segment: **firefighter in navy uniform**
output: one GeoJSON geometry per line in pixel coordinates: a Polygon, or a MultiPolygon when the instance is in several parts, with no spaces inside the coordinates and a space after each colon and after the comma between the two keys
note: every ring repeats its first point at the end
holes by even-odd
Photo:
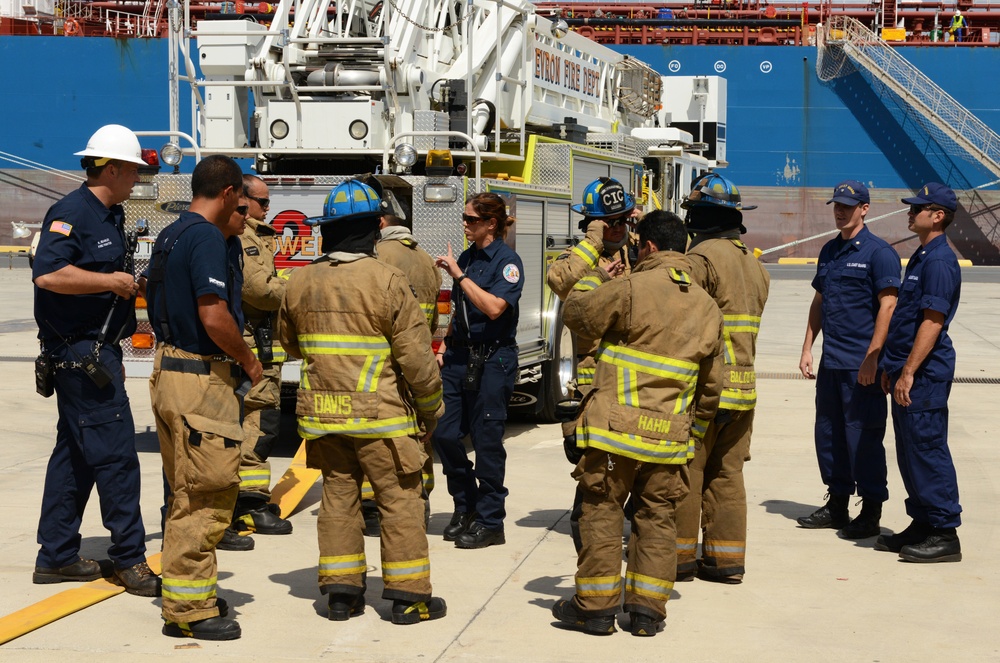
{"type": "Polygon", "coordinates": [[[480,193],[468,200],[462,219],[465,235],[470,246],[455,260],[449,243],[448,255],[437,257],[437,265],[447,271],[453,280],[452,292],[453,314],[445,341],[438,350],[445,397],[445,413],[433,438],[454,504],[453,516],[442,534],[445,541],[455,541],[456,547],[470,549],[505,543],[504,527],[506,488],[504,484],[506,457],[503,441],[508,406],[518,371],[518,353],[515,339],[518,321],[518,303],[524,283],[522,260],[505,242],[507,229],[515,220],[507,214],[505,201],[496,193],[480,193]],[[476,457],[474,466],[469,459],[463,440],[470,434],[476,457]]]}
{"type": "MultiPolygon", "coordinates": [[[[243,279],[242,298],[244,318],[243,337],[263,365],[264,377],[244,398],[243,440],[241,449],[240,490],[236,505],[233,524],[234,528],[267,535],[291,534],[293,528],[291,522],[281,517],[277,505],[269,504],[271,475],[268,458],[280,432],[281,369],[286,357],[283,349],[275,340],[278,313],[286,282],[274,269],[275,231],[265,220],[270,203],[267,184],[254,175],[243,175],[244,197],[248,206],[247,229],[240,237],[243,253],[243,279]]],[[[223,540],[218,547],[230,550],[223,540]]]]}
{"type": "Polygon", "coordinates": [[[189,210],[160,233],[152,250],[147,285],[149,315],[157,340],[150,391],[164,471],[170,491],[162,555],[164,635],[212,640],[229,640],[241,637],[240,624],[226,617],[226,605],[217,599],[216,547],[230,523],[239,488],[242,395],[262,378],[262,366],[242,338],[241,287],[241,246],[237,236],[244,231],[247,206],[240,204],[243,184],[239,166],[229,157],[212,155],[198,163],[191,176],[192,200],[189,210]]]}
{"type": "Polygon", "coordinates": [[[635,524],[628,546],[624,607],[631,617],[630,629],[633,636],[654,636],[662,627],[676,569],[675,509],[688,490],[688,466],[696,441],[703,436],[720,400],[721,365],[715,359],[721,351],[722,317],[716,303],[689,277],[690,264],[682,252],[687,242],[683,222],[674,214],[660,210],[646,215],[638,225],[641,258],[629,276],[611,280],[605,270],[592,271],[575,285],[564,306],[564,323],[582,338],[600,340],[593,388],[583,402],[577,428],[577,443],[585,451],[573,473],[584,497],[580,528],[582,543],[575,580],[576,594],[572,599],[556,601],[551,613],[561,622],[591,635],[615,633],[615,617],[622,597],[621,542],[625,503],[630,494],[636,498],[635,524]]]}
{"type": "Polygon", "coordinates": [[[723,389],[718,411],[703,440],[697,445],[690,469],[690,493],[677,507],[678,580],[690,580],[696,572],[702,579],[733,584],[741,583],[745,570],[746,538],[746,496],[742,470],[750,455],[750,442],[756,397],[754,359],[761,316],[768,294],[770,276],[753,254],[738,238],[746,230],[742,223],[742,210],[753,210],[756,206],[744,207],[737,187],[724,177],[712,172],[698,180],[681,206],[687,210],[686,224],[692,239],[687,252],[693,279],[712,296],[722,311],[724,322],[724,351],[717,359],[723,380],[723,389]],[[702,558],[696,556],[699,531],[703,534],[702,558]]]}
{"type": "Polygon", "coordinates": [[[367,566],[359,497],[363,474],[370,479],[381,516],[382,597],[393,601],[391,619],[394,624],[413,624],[446,616],[446,602],[432,595],[420,472],[426,459],[420,427],[432,432],[442,411],[441,381],[424,315],[403,272],[373,257],[382,207],[375,190],[355,179],[334,187],[326,199],[323,216],[309,221],[321,225],[323,257],[291,273],[279,317],[279,339],[290,355],[304,360],[296,408],[300,433],[307,442],[307,463],[323,473],[323,498],[318,520],[320,590],[328,597],[329,619],[343,621],[364,611],[367,566]]]}
{"type": "Polygon", "coordinates": [[[35,314],[42,350],[38,370],[42,395],[56,394],[59,414],[56,443],[47,466],[37,540],[40,546],[32,582],[92,581],[102,576],[98,562],[80,558],[80,524],[92,488],[97,487],[103,523],[113,536],[108,553],[114,565],[114,576],[130,593],[145,596],[159,595],[158,579],[146,564],[145,532],[140,511],[140,468],[135,446],[133,420],[124,381],[120,339],[136,331],[133,297],[138,287],[126,259],[129,249],[123,229],[124,213],[120,203],[129,198],[133,186],[138,180],[138,165],[143,164],[139,141],[130,130],[117,124],[99,128],[79,155],[88,180],[50,208],[43,222],[32,274],[35,290],[35,314]]]}
{"type": "MultiPolygon", "coordinates": [[[[634,197],[626,192],[620,182],[612,178],[602,177],[591,182],[584,190],[583,203],[572,206],[571,210],[584,216],[578,227],[587,233],[581,243],[566,249],[547,270],[547,283],[554,293],[563,301],[578,281],[593,269],[603,269],[611,278],[629,274],[637,256],[637,248],[630,240],[628,229],[635,207],[634,197]]],[[[582,398],[590,391],[596,365],[595,357],[598,347],[597,341],[576,338],[577,368],[577,390],[582,398]]],[[[583,451],[576,446],[576,420],[563,422],[564,450],[568,460],[576,466],[583,451]]],[[[571,534],[578,554],[580,550],[579,520],[582,504],[582,493],[578,489],[570,518],[571,534]]]]}

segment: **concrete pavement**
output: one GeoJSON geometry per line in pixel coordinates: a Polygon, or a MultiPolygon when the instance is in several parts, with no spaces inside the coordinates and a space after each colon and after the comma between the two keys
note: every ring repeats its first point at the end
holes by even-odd
{"type": "MultiPolygon", "coordinates": [[[[608,637],[589,636],[555,627],[549,611],[555,599],[572,595],[575,556],[569,535],[568,512],[574,489],[556,425],[511,424],[507,442],[509,498],[506,545],[475,551],[459,550],[439,537],[453,509],[441,474],[431,500],[430,550],[435,593],[448,601],[449,615],[440,621],[403,627],[388,623],[389,602],[380,600],[378,540],[366,539],[370,572],[367,613],[348,622],[329,622],[316,586],[318,483],[292,518],[296,530],[290,536],[257,536],[254,552],[220,552],[220,595],[227,599],[244,630],[242,640],[222,643],[172,639],[160,635],[159,601],[122,594],[0,646],[0,660],[13,662],[50,661],[57,657],[83,662],[152,660],[511,661],[654,661],[683,659],[698,661],[994,661],[1000,659],[1000,639],[994,630],[1000,599],[994,561],[997,555],[1000,453],[995,437],[1000,429],[1000,300],[992,283],[966,283],[952,333],[959,357],[958,376],[992,383],[957,382],[951,396],[951,448],[956,460],[965,523],[959,531],[965,559],[959,564],[916,565],[872,549],[872,539],[855,542],[838,539],[833,530],[801,530],[794,521],[824,501],[812,446],[813,384],[795,377],[811,291],[807,278],[775,278],[760,333],[758,372],[771,376],[760,380],[752,462],[746,467],[749,525],[747,575],[742,586],[726,586],[697,581],[675,585],[665,631],[653,638],[634,638],[625,630],[608,637]]],[[[4,434],[0,450],[0,616],[74,586],[31,584],[42,482],[57,420],[55,401],[35,395],[30,360],[36,352],[28,270],[0,270],[0,364],[6,376],[0,387],[4,434]]],[[[145,379],[128,380],[143,475],[142,501],[150,554],[159,550],[160,463],[145,379]]],[[[883,532],[907,525],[890,426],[888,435],[890,498],[883,515],[883,532]]],[[[93,497],[83,525],[83,555],[104,559],[109,542],[93,497]]],[[[275,477],[285,469],[297,444],[292,428],[273,459],[275,477]]]]}

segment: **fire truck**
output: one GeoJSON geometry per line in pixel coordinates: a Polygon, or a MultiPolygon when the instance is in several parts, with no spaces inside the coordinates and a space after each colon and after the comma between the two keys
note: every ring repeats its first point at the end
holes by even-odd
{"type": "MultiPolygon", "coordinates": [[[[242,160],[269,184],[273,227],[277,230],[277,269],[289,269],[320,256],[318,236],[303,220],[320,214],[329,189],[355,175],[376,178],[397,212],[432,256],[465,249],[460,219],[468,196],[486,190],[502,195],[516,221],[506,240],[523,259],[525,284],[519,306],[518,344],[520,370],[512,406],[542,419],[552,419],[556,403],[570,395],[575,377],[575,341],[562,323],[560,302],[545,285],[547,264],[583,236],[570,209],[593,179],[606,175],[620,180],[647,210],[655,207],[676,210],[695,178],[707,170],[725,165],[725,80],[715,77],[662,77],[645,64],[569,31],[564,21],[544,18],[525,0],[358,0],[344,1],[299,0],[278,2],[269,15],[223,15],[191,25],[188,4],[174,3],[170,18],[171,130],[137,131],[138,135],[166,135],[169,142],[160,150],[161,162],[175,168],[182,157],[222,154],[242,160]],[[190,87],[192,135],[179,131],[181,86],[190,87]]],[[[175,172],[143,176],[125,207],[129,224],[143,218],[151,234],[140,238],[137,264],[142,267],[156,234],[190,204],[190,176],[175,172]]],[[[153,342],[147,322],[125,347],[132,374],[148,372],[153,342]]],[[[450,279],[446,274],[439,304],[442,335],[449,319],[450,279]]],[[[297,367],[287,364],[284,379],[297,383],[297,367]]]]}

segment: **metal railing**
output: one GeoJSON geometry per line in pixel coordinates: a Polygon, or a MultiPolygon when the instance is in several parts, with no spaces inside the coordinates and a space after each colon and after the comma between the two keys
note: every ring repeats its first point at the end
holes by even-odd
{"type": "Polygon", "coordinates": [[[875,83],[887,88],[904,102],[907,110],[916,114],[937,138],[953,143],[965,153],[981,163],[996,176],[1000,177],[1000,136],[948,94],[857,19],[846,16],[832,16],[817,43],[821,52],[817,62],[817,74],[824,82],[852,72],[854,68],[847,65],[846,59],[875,83]]]}

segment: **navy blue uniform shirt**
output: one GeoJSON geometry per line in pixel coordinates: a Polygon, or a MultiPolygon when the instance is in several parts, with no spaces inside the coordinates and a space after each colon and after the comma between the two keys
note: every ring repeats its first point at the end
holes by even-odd
{"type": "MultiPolygon", "coordinates": [[[[80,188],[68,194],[49,209],[42,224],[39,244],[33,262],[32,279],[52,273],[70,265],[88,271],[108,274],[124,270],[127,246],[123,228],[124,210],[119,204],[108,209],[83,183],[80,188]]],[[[59,336],[65,339],[97,337],[116,298],[113,292],[73,295],[56,293],[35,286],[34,315],[39,328],[38,337],[50,347],[61,342],[59,336]]],[[[124,300],[117,303],[108,330],[108,338],[131,335],[137,329],[133,302],[124,300]]]]}
{"type": "Polygon", "coordinates": [[[946,236],[940,235],[916,250],[907,265],[896,308],[891,321],[881,363],[882,370],[893,376],[902,369],[913,346],[918,328],[924,318],[924,310],[928,309],[944,314],[945,321],[934,347],[917,372],[933,380],[948,381],[953,380],[955,367],[955,353],[948,331],[960,300],[961,284],[961,273],[956,256],[948,245],[946,236]]]}
{"type": "MultiPolygon", "coordinates": [[[[222,350],[211,340],[198,315],[198,297],[213,294],[226,301],[239,329],[243,327],[241,300],[242,280],[242,252],[239,237],[232,237],[227,241],[217,227],[207,222],[194,224],[180,235],[167,258],[164,286],[167,312],[173,345],[183,350],[198,354],[221,354],[222,350]]],[[[158,302],[153,299],[148,303],[150,320],[158,320],[158,302]]],[[[162,330],[157,328],[154,321],[154,332],[159,340],[166,338],[162,330]]],[[[188,216],[200,216],[190,212],[182,212],[178,223],[188,216]]]]}
{"type": "Polygon", "coordinates": [[[509,305],[496,320],[492,320],[472,304],[459,285],[452,288],[453,315],[452,332],[455,339],[474,342],[493,341],[510,341],[515,338],[518,322],[518,305],[524,281],[522,260],[502,239],[498,238],[481,250],[472,245],[459,256],[457,263],[468,278],[485,291],[506,301],[509,305]],[[466,314],[469,322],[466,328],[466,314]]]}
{"type": "Polygon", "coordinates": [[[889,244],[869,231],[866,226],[853,239],[845,240],[838,236],[825,245],[819,255],[816,277],[811,284],[822,297],[823,365],[830,369],[858,370],[866,355],[872,337],[879,308],[878,293],[887,287],[900,288],[900,257],[889,244]]]}

